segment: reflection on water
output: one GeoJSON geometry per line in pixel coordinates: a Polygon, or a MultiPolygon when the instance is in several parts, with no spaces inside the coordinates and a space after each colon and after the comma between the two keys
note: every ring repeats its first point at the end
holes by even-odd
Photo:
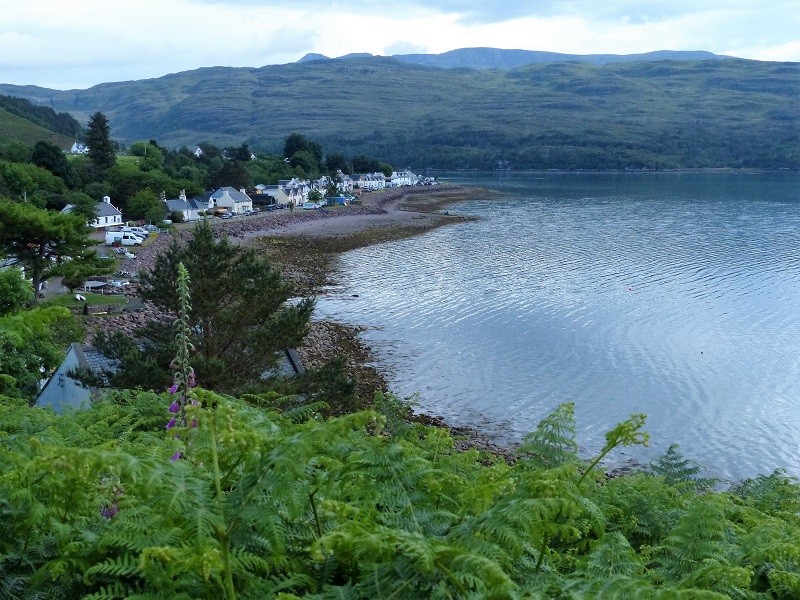
{"type": "Polygon", "coordinates": [[[704,175],[690,174],[606,175],[552,175],[463,176],[459,182],[502,189],[507,197],[466,202],[450,210],[482,218],[437,230],[420,237],[357,250],[342,256],[338,287],[319,301],[317,316],[368,325],[365,337],[388,372],[393,390],[404,397],[418,392],[421,408],[459,424],[472,424],[507,441],[518,440],[559,403],[575,400],[580,440],[587,453],[602,446],[604,431],[633,412],[647,412],[653,452],[635,457],[645,461],[674,442],[720,478],[740,478],[782,467],[800,475],[800,180],[797,175],[704,175]]]}

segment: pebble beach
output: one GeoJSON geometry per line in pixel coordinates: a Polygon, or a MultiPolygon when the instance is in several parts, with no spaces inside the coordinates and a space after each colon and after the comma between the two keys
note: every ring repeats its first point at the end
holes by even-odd
{"type": "MultiPolygon", "coordinates": [[[[317,296],[335,275],[335,259],[339,253],[375,243],[412,236],[462,219],[447,213],[446,207],[450,204],[489,193],[485,190],[443,184],[386,190],[363,195],[360,204],[322,209],[266,212],[227,220],[213,219],[212,226],[217,237],[225,236],[232,242],[251,246],[273,263],[294,286],[298,296],[317,296]]],[[[373,366],[370,349],[359,338],[360,328],[313,319],[310,332],[298,352],[304,365],[311,368],[318,367],[337,355],[346,357],[346,371],[358,381],[358,393],[362,402],[367,404],[377,390],[387,391],[387,383],[378,367],[373,366]]],[[[135,283],[124,290],[136,310],[122,310],[87,322],[90,342],[93,325],[132,333],[150,319],[163,318],[154,307],[139,303],[135,283]]],[[[161,234],[137,250],[134,258],[121,260],[120,270],[132,273],[151,270],[156,256],[170,244],[174,235],[183,241],[192,235],[192,223],[178,225],[174,234],[161,234]]],[[[455,430],[460,448],[476,447],[509,457],[507,451],[469,429],[455,430]]],[[[443,420],[419,414],[418,419],[430,424],[447,427],[443,420]]]]}

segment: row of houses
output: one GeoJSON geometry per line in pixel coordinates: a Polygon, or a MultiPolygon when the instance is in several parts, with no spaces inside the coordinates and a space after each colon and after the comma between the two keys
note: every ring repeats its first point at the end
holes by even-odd
{"type": "MultiPolygon", "coordinates": [[[[200,219],[205,213],[222,211],[237,215],[247,213],[254,209],[254,204],[260,205],[299,206],[308,201],[310,193],[315,190],[324,197],[332,179],[324,176],[316,180],[302,180],[295,178],[280,181],[274,185],[257,185],[249,192],[228,186],[193,197],[187,197],[183,190],[177,198],[168,199],[162,195],[165,209],[165,216],[177,213],[181,215],[184,221],[192,221],[200,219]]],[[[370,173],[351,176],[339,172],[336,181],[337,187],[340,193],[357,195],[362,192],[370,192],[389,188],[436,183],[433,179],[418,176],[406,169],[386,176],[382,173],[370,173]]],[[[97,229],[103,229],[123,225],[122,212],[111,203],[110,197],[105,196],[102,201],[97,203],[96,211],[97,217],[89,225],[97,229]]],[[[73,207],[69,205],[62,210],[69,212],[73,207]]]]}

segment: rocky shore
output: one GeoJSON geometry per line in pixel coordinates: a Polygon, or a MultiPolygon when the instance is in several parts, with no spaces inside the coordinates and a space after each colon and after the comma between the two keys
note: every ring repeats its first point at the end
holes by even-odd
{"type": "MultiPolygon", "coordinates": [[[[486,190],[449,185],[397,189],[365,194],[361,204],[310,211],[281,211],[212,222],[217,237],[227,236],[231,241],[252,246],[276,265],[293,284],[299,296],[318,295],[331,281],[336,256],[342,252],[369,245],[416,235],[464,219],[444,211],[449,204],[493,193],[486,190]]],[[[387,391],[388,385],[379,368],[374,366],[371,350],[359,337],[361,329],[327,321],[312,321],[310,332],[298,352],[304,365],[315,369],[337,355],[345,357],[345,371],[357,379],[359,399],[368,402],[377,390],[387,391]]],[[[159,316],[154,308],[137,302],[135,284],[126,290],[137,310],[125,310],[88,323],[90,334],[95,324],[123,331],[132,331],[148,320],[159,316]]],[[[475,447],[511,459],[509,451],[471,429],[452,429],[440,418],[419,414],[411,418],[427,424],[449,428],[457,440],[457,447],[462,449],[475,447]]],[[[173,235],[162,234],[136,252],[136,258],[122,260],[121,269],[133,273],[151,269],[156,256],[172,242],[173,235]]],[[[183,241],[191,235],[191,224],[181,224],[174,235],[183,241]]]]}

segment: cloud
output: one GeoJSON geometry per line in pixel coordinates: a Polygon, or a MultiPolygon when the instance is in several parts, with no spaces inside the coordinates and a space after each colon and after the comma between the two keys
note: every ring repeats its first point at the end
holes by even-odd
{"type": "Polygon", "coordinates": [[[424,54],[428,53],[427,46],[410,42],[405,40],[398,40],[389,45],[384,48],[383,53],[388,56],[410,54],[424,54]]]}
{"type": "Polygon", "coordinates": [[[655,0],[645,3],[640,0],[503,0],[406,0],[401,7],[388,0],[207,0],[72,0],[67,9],[62,0],[0,0],[3,18],[0,24],[0,79],[1,83],[34,84],[57,88],[87,87],[96,83],[147,78],[208,66],[252,67],[293,62],[310,52],[333,56],[364,52],[375,54],[438,53],[465,47],[515,48],[579,54],[598,53],[628,54],[658,50],[703,50],[765,60],[800,60],[800,11],[796,11],[796,0],[704,0],[655,0]]]}

